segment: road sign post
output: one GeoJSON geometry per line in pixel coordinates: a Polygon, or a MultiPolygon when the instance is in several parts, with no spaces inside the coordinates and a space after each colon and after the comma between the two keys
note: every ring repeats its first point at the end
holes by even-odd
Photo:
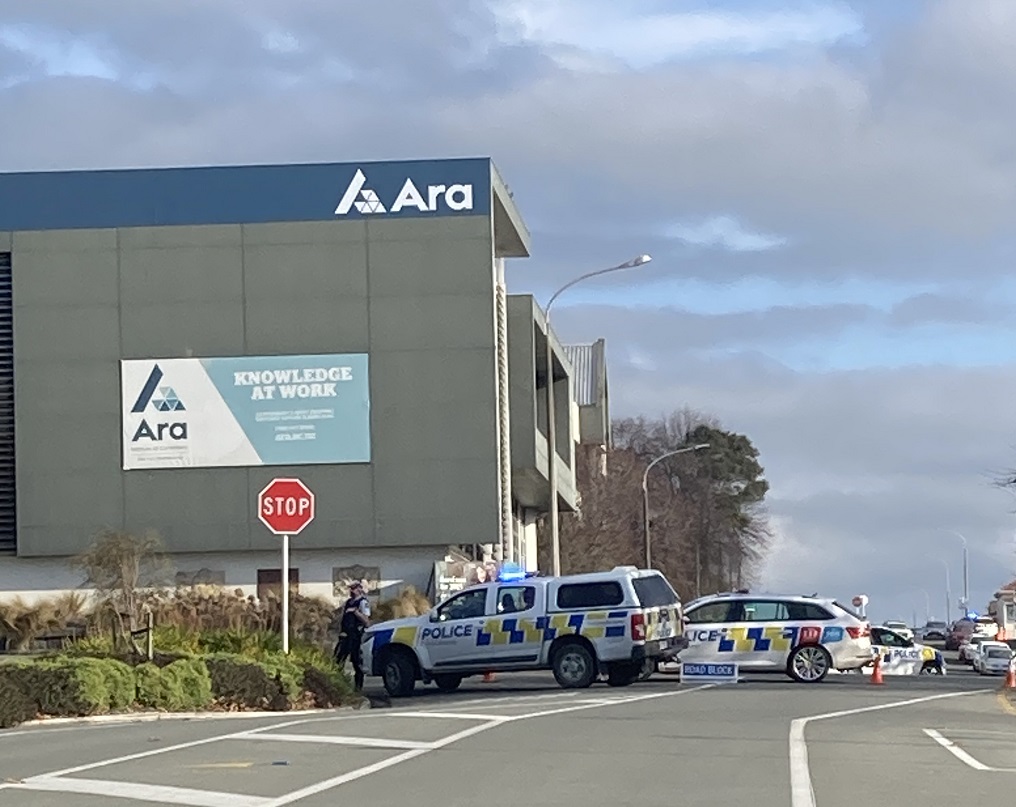
{"type": "Polygon", "coordinates": [[[313,521],[315,514],[315,498],[313,493],[301,480],[294,478],[275,478],[258,494],[258,517],[272,533],[282,537],[282,609],[281,620],[282,624],[283,652],[289,654],[290,537],[299,534],[313,521]]]}

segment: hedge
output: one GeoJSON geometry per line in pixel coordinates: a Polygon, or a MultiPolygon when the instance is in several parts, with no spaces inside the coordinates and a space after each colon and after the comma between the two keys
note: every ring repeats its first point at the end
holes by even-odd
{"type": "Polygon", "coordinates": [[[137,686],[136,702],[142,706],[168,711],[191,711],[206,708],[212,703],[212,684],[208,669],[202,659],[182,659],[161,667],[151,663],[145,663],[136,668],[137,686]]]}
{"type": "Polygon", "coordinates": [[[266,666],[234,654],[219,653],[205,658],[205,664],[211,677],[211,690],[216,702],[221,705],[243,708],[257,708],[281,711],[289,708],[292,701],[283,682],[274,677],[266,666]]]}
{"type": "Polygon", "coordinates": [[[7,728],[40,716],[80,716],[125,711],[135,708],[181,711],[210,709],[286,711],[300,705],[329,708],[346,704],[354,697],[348,678],[326,654],[309,647],[288,656],[266,650],[257,651],[257,658],[235,653],[216,653],[196,655],[163,654],[153,662],[132,657],[92,656],[64,654],[37,660],[16,659],[0,664],[0,728],[7,728]]]}
{"type": "Polygon", "coordinates": [[[0,667],[0,729],[12,727],[37,717],[37,704],[26,694],[12,676],[3,674],[4,667],[0,667]]]}

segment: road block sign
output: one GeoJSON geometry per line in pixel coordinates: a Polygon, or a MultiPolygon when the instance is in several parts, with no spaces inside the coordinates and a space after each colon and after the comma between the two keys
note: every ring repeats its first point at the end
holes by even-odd
{"type": "Polygon", "coordinates": [[[739,683],[739,669],[737,663],[700,663],[680,662],[680,682],[711,683],[739,683]]]}
{"type": "Polygon", "coordinates": [[[258,495],[258,517],[275,535],[297,535],[313,521],[315,514],[315,498],[313,493],[301,480],[294,478],[275,478],[258,495]]]}

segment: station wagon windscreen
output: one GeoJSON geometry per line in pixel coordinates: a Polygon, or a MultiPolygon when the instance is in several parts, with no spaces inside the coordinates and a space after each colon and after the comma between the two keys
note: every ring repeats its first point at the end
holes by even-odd
{"type": "Polygon", "coordinates": [[[619,583],[610,580],[598,582],[569,584],[562,585],[559,589],[557,595],[557,607],[562,610],[609,607],[621,604],[624,599],[623,591],[619,583]]]}
{"type": "Polygon", "coordinates": [[[1010,651],[999,648],[990,648],[987,653],[988,658],[995,659],[1008,659],[1011,655],[1010,651]]]}
{"type": "Polygon", "coordinates": [[[670,606],[679,601],[679,597],[667,581],[661,574],[644,577],[637,577],[632,580],[635,592],[642,606],[646,608],[670,606]]]}

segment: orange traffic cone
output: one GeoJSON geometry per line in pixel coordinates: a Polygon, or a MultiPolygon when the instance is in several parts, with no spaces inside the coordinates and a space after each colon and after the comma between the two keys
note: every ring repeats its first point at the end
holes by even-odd
{"type": "Polygon", "coordinates": [[[881,655],[877,655],[875,659],[873,671],[870,681],[871,684],[878,685],[883,685],[884,683],[881,667],[881,655]]]}
{"type": "Polygon", "coordinates": [[[493,672],[485,672],[483,678],[483,682],[488,683],[496,682],[495,676],[493,672]]]}
{"type": "Polygon", "coordinates": [[[1012,664],[1010,664],[1005,679],[1004,688],[1009,689],[1016,688],[1016,667],[1012,664]]]}

